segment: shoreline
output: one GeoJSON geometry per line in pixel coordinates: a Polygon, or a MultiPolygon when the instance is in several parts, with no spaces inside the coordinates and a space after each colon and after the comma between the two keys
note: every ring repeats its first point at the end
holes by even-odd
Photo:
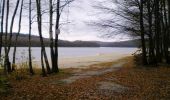
{"type": "MultiPolygon", "coordinates": [[[[110,53],[107,53],[103,54],[99,54],[90,56],[74,57],[59,58],[58,65],[59,63],[59,69],[75,68],[87,68],[91,65],[96,64],[108,62],[116,61],[123,58],[130,56],[132,55],[130,54],[120,54],[110,53]]],[[[40,65],[41,67],[41,63],[38,61],[33,61],[33,66],[36,68],[41,68],[40,65]]],[[[49,62],[50,64],[51,66],[51,62],[49,62]]]]}

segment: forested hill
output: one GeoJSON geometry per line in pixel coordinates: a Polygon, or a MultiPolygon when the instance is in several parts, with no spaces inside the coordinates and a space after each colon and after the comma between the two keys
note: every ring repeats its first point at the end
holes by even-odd
{"type": "Polygon", "coordinates": [[[98,45],[99,43],[101,47],[138,47],[140,43],[140,40],[138,39],[136,39],[134,40],[123,41],[117,42],[98,42],[98,45]]]}
{"type": "MultiPolygon", "coordinates": [[[[137,47],[138,41],[138,40],[125,41],[121,42],[108,42],[92,41],[72,41],[74,42],[63,40],[59,40],[59,46],[62,47],[137,47]]],[[[20,34],[18,39],[17,46],[22,47],[27,47],[29,45],[29,41],[28,36],[27,34],[20,34]]],[[[31,39],[31,43],[33,47],[39,47],[40,45],[40,40],[38,36],[32,35],[31,39]]],[[[46,46],[50,46],[50,42],[48,38],[44,38],[45,47],[46,46]]],[[[14,46],[16,34],[14,32],[12,40],[12,46],[14,46]]],[[[4,38],[3,36],[3,40],[4,42],[4,38]]]]}

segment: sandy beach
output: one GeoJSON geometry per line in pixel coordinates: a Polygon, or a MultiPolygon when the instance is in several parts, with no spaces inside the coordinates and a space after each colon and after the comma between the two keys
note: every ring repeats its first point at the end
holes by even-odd
{"type": "MultiPolygon", "coordinates": [[[[77,57],[78,56],[73,57],[69,57],[61,58],[59,56],[58,64],[59,62],[59,67],[60,69],[71,68],[85,68],[89,67],[89,65],[97,64],[106,62],[110,62],[118,60],[125,57],[133,55],[130,53],[123,53],[125,54],[117,53],[106,53],[104,54],[98,54],[89,56],[85,56],[77,57]]],[[[37,68],[41,68],[41,62],[38,60],[33,60],[33,67],[37,68]]],[[[49,59],[49,63],[51,66],[51,62],[49,59]]],[[[21,63],[16,63],[19,64],[23,64],[21,63]]]]}
{"type": "Polygon", "coordinates": [[[65,58],[59,59],[59,67],[62,68],[84,68],[90,65],[104,62],[114,61],[122,58],[128,56],[132,55],[130,54],[115,54],[111,53],[109,54],[100,54],[93,56],[77,57],[65,58]]]}

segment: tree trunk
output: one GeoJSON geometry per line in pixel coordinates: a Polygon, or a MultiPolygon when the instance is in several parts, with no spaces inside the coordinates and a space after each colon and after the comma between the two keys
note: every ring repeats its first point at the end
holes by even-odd
{"type": "Polygon", "coordinates": [[[16,47],[18,39],[18,37],[20,33],[21,27],[22,15],[23,5],[23,1],[25,0],[22,0],[21,3],[21,7],[20,11],[19,20],[18,32],[15,39],[15,42],[13,54],[13,59],[12,70],[15,70],[15,66],[16,52],[16,47]]]}
{"type": "Polygon", "coordinates": [[[43,60],[43,56],[44,52],[42,47],[41,50],[41,58],[42,70],[42,75],[43,77],[47,76],[46,73],[43,60]]]}
{"type": "Polygon", "coordinates": [[[10,34],[9,39],[8,43],[9,41],[8,46],[8,51],[7,51],[9,55],[9,52],[10,50],[12,39],[13,27],[15,19],[16,14],[18,9],[20,0],[17,0],[16,6],[15,7],[14,12],[12,16],[10,28],[10,34]]]}
{"type": "Polygon", "coordinates": [[[59,30],[59,26],[60,12],[60,0],[57,0],[57,12],[55,13],[57,13],[56,17],[56,21],[55,34],[55,58],[54,56],[55,63],[53,71],[54,72],[56,73],[59,72],[58,63],[58,40],[59,30]]]}
{"type": "Polygon", "coordinates": [[[1,17],[2,15],[1,20],[1,28],[0,41],[0,59],[2,55],[2,42],[3,32],[3,28],[4,22],[3,24],[4,20],[4,16],[5,4],[5,0],[3,0],[2,3],[3,3],[2,8],[1,17]]]}
{"type": "Polygon", "coordinates": [[[31,75],[34,75],[34,72],[32,66],[32,60],[31,47],[31,35],[32,25],[31,27],[32,23],[32,18],[31,20],[32,12],[31,14],[32,10],[32,4],[31,0],[29,0],[29,46],[28,50],[29,54],[29,71],[31,75]]]}
{"type": "Polygon", "coordinates": [[[9,13],[9,0],[6,1],[6,7],[7,5],[6,10],[6,19],[5,32],[5,44],[4,49],[5,47],[5,57],[4,66],[4,70],[5,74],[6,74],[11,71],[11,68],[9,60],[8,51],[8,47],[7,49],[8,45],[8,42],[7,44],[8,40],[7,36],[8,34],[8,27],[9,13]]]}
{"type": "Polygon", "coordinates": [[[43,46],[44,55],[44,59],[46,64],[47,72],[49,75],[51,73],[50,64],[49,66],[48,58],[46,53],[45,46],[43,46]]]}
{"type": "Polygon", "coordinates": [[[49,27],[49,32],[50,40],[50,44],[51,58],[52,69],[53,73],[55,69],[54,67],[55,63],[54,65],[55,61],[54,58],[55,54],[54,56],[54,50],[53,45],[54,47],[53,38],[53,29],[52,31],[53,23],[53,9],[52,0],[50,0],[49,3],[49,10],[50,8],[49,14],[50,12],[49,17],[50,24],[49,27]]]}
{"type": "Polygon", "coordinates": [[[157,0],[155,0],[155,33],[156,47],[156,57],[158,62],[162,62],[161,61],[162,56],[161,58],[160,48],[161,50],[160,45],[160,20],[159,7],[159,1],[157,0]]]}
{"type": "Polygon", "coordinates": [[[141,0],[139,10],[140,8],[140,24],[141,34],[141,38],[142,52],[142,56],[143,64],[146,65],[147,65],[147,61],[146,52],[145,37],[144,28],[143,15],[143,0],[141,0]]]}
{"type": "Polygon", "coordinates": [[[149,0],[147,2],[148,16],[149,32],[149,64],[152,64],[156,63],[155,58],[154,47],[153,38],[152,25],[152,16],[151,5],[151,1],[149,0]]]}
{"type": "Polygon", "coordinates": [[[167,63],[170,64],[170,55],[168,49],[169,49],[170,41],[170,34],[169,36],[170,32],[170,0],[166,0],[168,1],[168,23],[167,36],[167,55],[166,60],[167,58],[167,63]]]}
{"type": "Polygon", "coordinates": [[[43,54],[46,65],[48,74],[49,73],[51,73],[51,71],[49,66],[48,59],[46,53],[43,39],[42,34],[42,24],[41,11],[41,0],[36,0],[37,10],[37,18],[38,28],[39,34],[41,45],[42,50],[44,54],[43,54]]]}

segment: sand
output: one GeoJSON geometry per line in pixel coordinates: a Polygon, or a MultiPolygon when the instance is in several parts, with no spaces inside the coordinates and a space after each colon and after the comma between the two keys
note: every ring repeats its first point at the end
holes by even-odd
{"type": "MultiPolygon", "coordinates": [[[[59,58],[59,67],[60,69],[71,68],[86,68],[90,66],[88,65],[90,65],[106,62],[115,61],[124,57],[130,56],[132,54],[120,54],[111,53],[107,54],[100,54],[92,56],[77,57],[59,58]]],[[[41,64],[40,61],[35,61],[33,62],[34,66],[35,67],[36,67],[40,68],[41,64]]],[[[49,63],[51,64],[50,61],[49,63]]]]}
{"type": "Polygon", "coordinates": [[[94,64],[105,62],[114,61],[122,58],[128,56],[130,56],[130,54],[98,54],[100,55],[90,56],[82,57],[66,58],[59,59],[59,67],[62,68],[83,68],[88,66],[94,64]]]}

